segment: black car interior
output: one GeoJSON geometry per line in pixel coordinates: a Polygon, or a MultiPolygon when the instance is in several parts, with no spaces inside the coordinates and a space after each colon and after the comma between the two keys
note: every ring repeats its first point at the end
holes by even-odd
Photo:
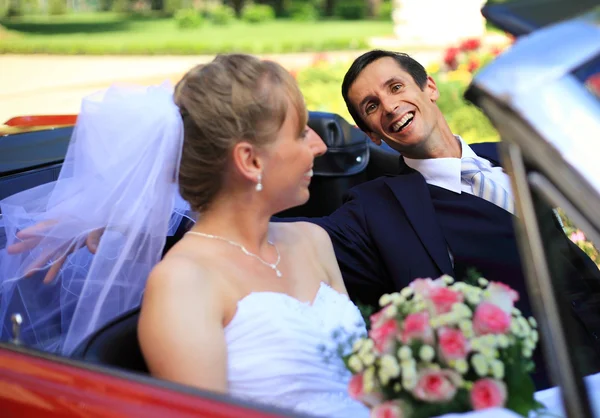
{"type": "MultiPolygon", "coordinates": [[[[391,149],[374,145],[366,135],[337,114],[322,112],[310,112],[308,125],[319,134],[328,147],[327,153],[317,158],[314,164],[314,174],[310,187],[310,199],[306,204],[277,214],[278,217],[309,217],[326,216],[342,205],[345,193],[352,187],[380,176],[398,174],[401,169],[400,155],[391,149]]],[[[55,180],[58,176],[73,128],[62,128],[54,130],[33,132],[0,137],[0,199],[26,189],[55,180]],[[31,147],[32,141],[37,148],[33,157],[31,147]]],[[[143,373],[149,373],[137,341],[137,325],[140,309],[136,308],[121,315],[91,335],[72,354],[72,358],[95,364],[143,373]]],[[[191,221],[183,222],[173,237],[168,237],[163,254],[178,241],[191,226],[191,221]]],[[[0,235],[0,245],[5,238],[0,235]]]]}

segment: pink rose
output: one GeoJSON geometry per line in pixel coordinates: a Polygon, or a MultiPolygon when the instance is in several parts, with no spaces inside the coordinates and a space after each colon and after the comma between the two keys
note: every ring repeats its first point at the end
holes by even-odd
{"type": "Polygon", "coordinates": [[[438,339],[440,354],[447,361],[461,359],[465,359],[469,351],[469,346],[468,341],[460,330],[446,327],[438,329],[438,339]]]}
{"type": "Polygon", "coordinates": [[[411,313],[405,318],[403,326],[403,331],[401,335],[401,339],[404,344],[407,344],[414,339],[419,339],[428,344],[432,344],[434,339],[433,331],[429,323],[429,315],[427,312],[411,313]]]}
{"type": "Polygon", "coordinates": [[[499,282],[491,282],[487,288],[489,295],[486,300],[498,306],[508,313],[511,313],[513,307],[515,302],[519,300],[519,294],[515,290],[504,284],[499,282]]]}
{"type": "Polygon", "coordinates": [[[381,404],[372,409],[370,414],[370,418],[404,418],[405,414],[403,408],[403,404],[399,401],[390,401],[381,404]]]}
{"type": "Polygon", "coordinates": [[[430,290],[429,297],[433,304],[436,314],[441,314],[450,312],[454,304],[463,302],[464,298],[462,293],[445,287],[434,287],[430,290]]]}
{"type": "Polygon", "coordinates": [[[383,309],[378,312],[370,316],[371,329],[380,327],[386,319],[384,315],[384,311],[383,309]]]}
{"type": "Polygon", "coordinates": [[[380,404],[383,400],[383,396],[379,389],[374,390],[372,393],[366,394],[364,392],[364,382],[363,373],[358,373],[360,374],[353,375],[349,382],[348,387],[348,393],[351,398],[357,401],[362,403],[371,408],[376,406],[380,404]]]}
{"type": "Polygon", "coordinates": [[[507,397],[507,392],[505,384],[501,381],[490,378],[484,378],[475,382],[470,393],[470,398],[473,409],[478,410],[496,407],[503,407],[507,397]]]}
{"type": "Polygon", "coordinates": [[[393,319],[388,319],[379,326],[375,328],[372,328],[369,332],[369,337],[373,340],[376,351],[380,353],[387,353],[392,351],[394,347],[394,343],[398,334],[398,326],[396,320],[392,318],[393,319]]]}
{"type": "Polygon", "coordinates": [[[432,279],[428,278],[424,279],[425,278],[419,278],[412,281],[408,286],[412,289],[415,294],[423,296],[424,298],[428,298],[430,290],[434,287],[434,283],[432,279]]]}
{"type": "Polygon", "coordinates": [[[458,387],[461,383],[461,377],[456,372],[449,370],[445,370],[423,369],[418,376],[417,384],[413,391],[413,395],[418,399],[427,402],[445,402],[451,400],[455,395],[458,387]]]}
{"type": "Polygon", "coordinates": [[[473,321],[473,329],[477,335],[492,334],[501,334],[505,333],[509,330],[511,322],[511,315],[498,306],[490,302],[482,302],[476,309],[473,321]]]}
{"type": "Polygon", "coordinates": [[[352,376],[349,382],[348,386],[348,390],[349,396],[353,399],[358,401],[362,401],[365,396],[363,388],[364,387],[363,382],[363,374],[359,373],[352,376]]]}

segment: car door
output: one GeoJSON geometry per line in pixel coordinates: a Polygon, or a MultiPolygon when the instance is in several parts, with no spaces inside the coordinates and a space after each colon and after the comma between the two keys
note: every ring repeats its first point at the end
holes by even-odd
{"type": "Polygon", "coordinates": [[[195,417],[218,418],[232,417],[267,418],[295,416],[286,411],[237,400],[229,396],[215,394],[163,381],[148,376],[88,364],[47,354],[9,343],[0,343],[0,410],[3,417],[112,417],[195,417]]]}
{"type": "MultiPolygon", "coordinates": [[[[542,219],[550,208],[564,212],[593,242],[600,243],[600,100],[596,84],[600,71],[600,8],[596,7],[579,17],[535,31],[520,38],[515,45],[476,77],[466,94],[467,98],[481,107],[501,134],[502,163],[511,176],[517,207],[516,229],[530,293],[542,336],[543,346],[554,381],[561,386],[565,409],[569,416],[582,417],[592,416],[589,400],[600,395],[588,391],[583,379],[583,371],[591,356],[581,356],[572,348],[578,346],[577,336],[573,334],[574,325],[569,309],[579,309],[576,303],[566,308],[560,301],[564,299],[565,266],[560,261],[561,244],[551,237],[542,219]]],[[[593,301],[585,307],[598,313],[600,301],[593,301]]],[[[598,269],[590,259],[589,269],[598,269]]],[[[591,332],[592,338],[599,339],[599,333],[591,332]]]]}

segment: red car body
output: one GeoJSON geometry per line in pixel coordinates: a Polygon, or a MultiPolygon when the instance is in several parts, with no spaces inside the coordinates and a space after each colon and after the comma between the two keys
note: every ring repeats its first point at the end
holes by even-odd
{"type": "Polygon", "coordinates": [[[40,354],[8,344],[0,344],[0,409],[2,417],[116,417],[197,417],[216,418],[235,417],[262,418],[284,416],[273,411],[260,410],[234,402],[231,398],[180,387],[148,377],[125,372],[107,370],[44,354],[40,354]]]}

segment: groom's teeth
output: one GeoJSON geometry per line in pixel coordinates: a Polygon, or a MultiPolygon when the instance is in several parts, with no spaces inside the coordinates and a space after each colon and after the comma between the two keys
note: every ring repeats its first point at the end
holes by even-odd
{"type": "Polygon", "coordinates": [[[403,118],[397,122],[392,126],[392,130],[395,132],[398,132],[404,124],[405,124],[410,120],[413,118],[414,114],[412,112],[408,112],[403,118]]]}
{"type": "Polygon", "coordinates": [[[310,170],[306,173],[306,176],[311,177],[313,176],[313,171],[312,169],[310,170]]]}

